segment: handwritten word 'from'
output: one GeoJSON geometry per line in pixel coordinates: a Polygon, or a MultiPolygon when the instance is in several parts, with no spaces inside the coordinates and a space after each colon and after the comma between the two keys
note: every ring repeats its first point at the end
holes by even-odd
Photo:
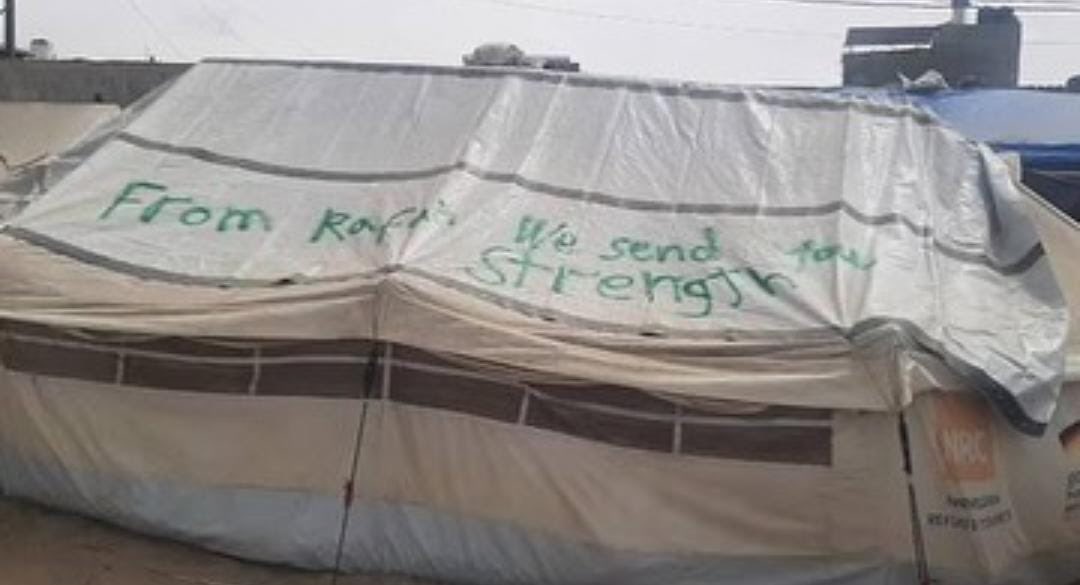
{"type": "Polygon", "coordinates": [[[264,210],[257,208],[242,208],[230,206],[223,208],[197,203],[194,197],[181,194],[171,193],[166,185],[145,181],[134,181],[125,185],[109,206],[99,214],[98,220],[108,220],[123,207],[134,207],[138,209],[138,221],[148,224],[162,221],[169,218],[186,227],[211,226],[218,232],[240,231],[244,232],[252,230],[272,231],[272,221],[270,215],[264,210]],[[148,194],[152,195],[149,199],[145,198],[148,194]]]}

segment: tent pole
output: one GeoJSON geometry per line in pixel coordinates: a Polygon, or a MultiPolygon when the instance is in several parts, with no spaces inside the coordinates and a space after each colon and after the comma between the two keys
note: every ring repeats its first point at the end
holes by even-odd
{"type": "Polygon", "coordinates": [[[13,60],[16,56],[15,0],[6,0],[4,13],[5,23],[5,57],[13,60]]]}
{"type": "Polygon", "coordinates": [[[361,408],[354,437],[352,456],[348,477],[343,487],[343,505],[334,563],[331,576],[330,585],[337,585],[344,553],[345,540],[348,536],[348,530],[351,508],[355,494],[355,486],[356,476],[360,462],[360,454],[371,400],[383,397],[383,386],[386,374],[380,370],[389,368],[389,352],[392,345],[373,340],[364,377],[362,381],[361,408]],[[383,357],[384,350],[387,355],[383,357]]]}
{"type": "Polygon", "coordinates": [[[919,585],[930,585],[934,582],[930,577],[924,538],[921,525],[919,508],[915,490],[908,428],[906,418],[903,412],[900,412],[898,422],[899,432],[903,458],[903,463],[907,484],[913,544],[916,567],[916,573],[919,585]]]}

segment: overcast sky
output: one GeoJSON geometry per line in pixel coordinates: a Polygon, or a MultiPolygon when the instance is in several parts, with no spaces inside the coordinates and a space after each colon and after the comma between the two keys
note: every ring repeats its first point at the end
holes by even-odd
{"type": "MultiPolygon", "coordinates": [[[[21,0],[18,7],[20,46],[37,36],[52,40],[60,57],[145,58],[152,55],[163,60],[193,60],[207,56],[234,56],[457,64],[462,54],[483,41],[513,41],[528,52],[570,54],[591,72],[735,83],[834,85],[840,82],[840,56],[845,28],[854,25],[937,24],[948,17],[948,12],[884,7],[823,6],[779,0],[132,0],[21,0]]],[[[1024,30],[1021,77],[1024,83],[1063,83],[1068,76],[1080,73],[1080,0],[1040,0],[1049,3],[1070,3],[1071,14],[1022,13],[1024,30]]]]}

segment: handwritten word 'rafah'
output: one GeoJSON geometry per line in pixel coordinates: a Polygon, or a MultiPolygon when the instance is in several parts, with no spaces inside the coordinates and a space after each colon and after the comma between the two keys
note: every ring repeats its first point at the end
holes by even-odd
{"type": "Polygon", "coordinates": [[[796,256],[799,270],[813,264],[817,264],[843,262],[859,270],[867,271],[876,264],[876,260],[853,249],[836,244],[826,244],[815,242],[812,238],[804,241],[797,247],[787,252],[788,255],[796,256]]]}
{"type": "Polygon", "coordinates": [[[272,228],[272,220],[267,212],[258,208],[244,208],[232,206],[218,207],[200,203],[192,196],[171,192],[165,185],[146,181],[133,181],[124,186],[111,203],[97,218],[101,221],[107,220],[125,208],[134,208],[138,213],[137,217],[140,222],[148,224],[165,221],[173,221],[183,226],[190,227],[211,226],[218,232],[260,230],[269,232],[272,228]]]}
{"type": "Polygon", "coordinates": [[[344,241],[349,238],[358,238],[370,234],[374,243],[380,245],[385,243],[389,234],[396,231],[412,231],[425,224],[436,226],[440,225],[449,227],[455,225],[457,219],[440,199],[434,207],[418,207],[410,206],[398,209],[384,216],[378,214],[349,212],[328,208],[324,211],[320,221],[309,238],[309,243],[317,243],[325,240],[334,241],[344,241]]]}

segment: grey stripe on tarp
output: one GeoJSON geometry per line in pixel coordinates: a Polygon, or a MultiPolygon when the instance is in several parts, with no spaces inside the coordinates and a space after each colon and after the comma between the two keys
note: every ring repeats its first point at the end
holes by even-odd
{"type": "MultiPolygon", "coordinates": [[[[537,319],[574,325],[605,333],[699,340],[711,339],[731,341],[740,340],[782,340],[786,343],[804,342],[819,343],[841,340],[848,337],[848,330],[834,325],[797,329],[743,329],[729,328],[708,330],[665,327],[651,327],[645,330],[639,325],[622,324],[591,319],[539,306],[459,280],[418,269],[392,264],[364,273],[312,280],[278,280],[208,277],[165,271],[111,258],[21,227],[5,226],[0,232],[17,239],[79,261],[138,278],[180,285],[206,286],[214,288],[288,286],[367,279],[401,272],[428,280],[434,283],[537,319]]],[[[850,330],[861,327],[857,322],[850,330]]]]}
{"type": "Polygon", "coordinates": [[[826,94],[816,90],[783,89],[759,87],[716,86],[696,82],[612,77],[577,73],[507,67],[459,67],[417,64],[353,63],[329,61],[250,60],[221,58],[203,60],[206,64],[217,64],[247,66],[278,66],[299,69],[318,69],[383,74],[410,74],[469,79],[515,79],[573,88],[604,89],[650,94],[666,97],[681,97],[706,101],[721,101],[734,103],[752,101],[773,106],[797,109],[839,111],[854,110],[881,116],[910,119],[919,124],[939,126],[939,122],[927,111],[907,104],[887,102],[837,94],[826,94]]]}
{"type": "Polygon", "coordinates": [[[870,227],[901,226],[917,237],[931,239],[934,247],[944,255],[961,262],[978,264],[1003,275],[1013,275],[1025,272],[1044,255],[1041,244],[1036,244],[1013,263],[1001,263],[984,253],[964,250],[946,244],[935,238],[933,228],[918,223],[898,213],[868,214],[841,200],[810,206],[771,206],[717,203],[662,202],[627,198],[592,190],[564,187],[530,179],[514,173],[490,171],[463,161],[421,169],[373,172],[333,171],[283,165],[218,153],[201,147],[185,146],[159,141],[121,131],[114,138],[137,148],[190,157],[203,162],[287,178],[362,184],[408,181],[432,178],[456,172],[463,172],[483,181],[517,186],[530,192],[573,201],[582,201],[630,211],[703,215],[722,215],[748,217],[800,218],[842,213],[857,222],[870,227]]]}

